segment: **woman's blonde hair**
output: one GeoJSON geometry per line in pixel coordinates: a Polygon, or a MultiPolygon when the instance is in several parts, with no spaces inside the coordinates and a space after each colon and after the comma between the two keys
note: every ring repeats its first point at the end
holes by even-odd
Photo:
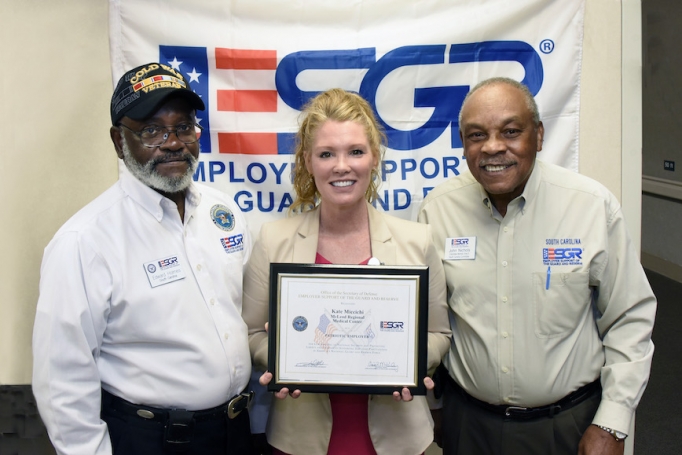
{"type": "Polygon", "coordinates": [[[289,208],[290,212],[301,212],[311,210],[319,204],[319,194],[312,175],[308,171],[305,163],[306,155],[311,153],[314,139],[317,131],[323,123],[330,120],[340,122],[350,121],[359,123],[363,126],[373,155],[377,162],[377,166],[372,170],[370,182],[365,194],[368,201],[372,202],[378,197],[378,187],[380,183],[380,176],[378,170],[383,158],[383,151],[386,141],[386,137],[378,123],[371,107],[367,101],[357,94],[338,88],[334,88],[319,94],[313,98],[304,106],[301,116],[300,126],[296,136],[295,159],[293,187],[297,197],[289,208]]]}

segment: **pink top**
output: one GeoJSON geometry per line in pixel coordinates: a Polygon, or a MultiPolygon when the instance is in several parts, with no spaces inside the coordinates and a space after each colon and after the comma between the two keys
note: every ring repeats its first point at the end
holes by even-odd
{"type": "MultiPolygon", "coordinates": [[[[332,431],[327,455],[376,455],[369,433],[368,418],[368,402],[369,396],[365,394],[342,394],[334,393],[329,395],[332,413],[332,431]]],[[[315,264],[332,264],[317,252],[315,264]]],[[[283,452],[273,448],[273,455],[288,455],[283,452]]],[[[370,259],[364,261],[359,265],[366,265],[370,259]]]]}

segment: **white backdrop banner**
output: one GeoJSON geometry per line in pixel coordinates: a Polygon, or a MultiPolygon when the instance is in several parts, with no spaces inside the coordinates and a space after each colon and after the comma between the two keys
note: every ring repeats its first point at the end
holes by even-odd
{"type": "Polygon", "coordinates": [[[202,151],[195,179],[231,193],[256,232],[263,221],[283,217],[293,199],[291,181],[293,142],[301,107],[316,93],[336,86],[362,94],[374,107],[388,138],[377,208],[407,219],[414,219],[425,194],[436,185],[467,170],[458,133],[457,117],[464,96],[475,83],[493,76],[509,76],[525,83],[535,95],[545,127],[545,143],[539,158],[578,171],[578,127],[584,0],[438,0],[419,2],[408,0],[356,0],[348,3],[335,0],[193,0],[110,0],[110,42],[113,77],[116,82],[126,70],[153,60],[173,66],[188,76],[191,88],[202,97],[208,109],[197,116],[205,131],[200,140],[202,151]]]}

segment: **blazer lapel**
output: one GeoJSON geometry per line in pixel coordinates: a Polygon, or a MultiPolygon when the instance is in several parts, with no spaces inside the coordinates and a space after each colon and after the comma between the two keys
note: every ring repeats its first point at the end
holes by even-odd
{"type": "Polygon", "coordinates": [[[293,256],[293,263],[299,263],[310,264],[315,263],[318,242],[319,228],[319,207],[314,210],[303,213],[302,215],[304,218],[299,227],[294,241],[293,256]]]}
{"type": "MultiPolygon", "coordinates": [[[[314,263],[317,250],[319,230],[319,208],[302,214],[304,218],[297,231],[294,243],[293,255],[292,259],[294,263],[314,263]]],[[[372,256],[377,258],[381,263],[388,265],[396,265],[396,247],[392,241],[392,234],[381,213],[375,209],[368,202],[369,226],[372,252],[372,256]]]]}

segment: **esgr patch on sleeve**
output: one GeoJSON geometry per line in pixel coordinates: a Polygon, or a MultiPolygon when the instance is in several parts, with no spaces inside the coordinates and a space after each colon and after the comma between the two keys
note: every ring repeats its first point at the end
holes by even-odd
{"type": "Polygon", "coordinates": [[[243,234],[238,234],[220,239],[222,245],[226,253],[231,254],[237,252],[243,251],[244,247],[243,238],[243,234]]]}

